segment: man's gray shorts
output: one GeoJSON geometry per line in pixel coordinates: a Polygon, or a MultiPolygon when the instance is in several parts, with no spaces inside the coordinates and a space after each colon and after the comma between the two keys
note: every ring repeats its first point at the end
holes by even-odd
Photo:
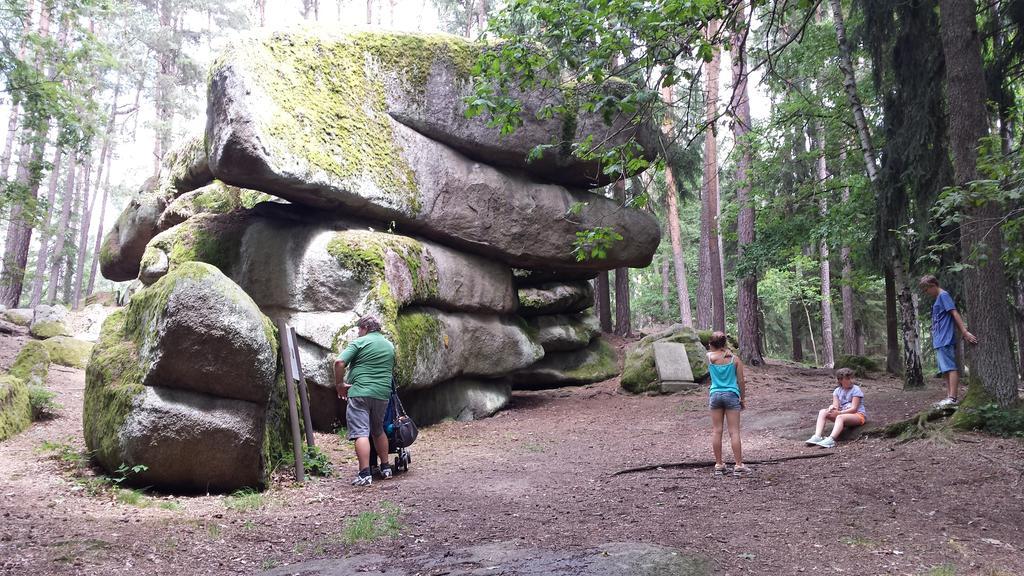
{"type": "Polygon", "coordinates": [[[367,397],[349,397],[347,402],[346,419],[349,440],[374,437],[384,433],[384,419],[388,401],[367,397]]]}

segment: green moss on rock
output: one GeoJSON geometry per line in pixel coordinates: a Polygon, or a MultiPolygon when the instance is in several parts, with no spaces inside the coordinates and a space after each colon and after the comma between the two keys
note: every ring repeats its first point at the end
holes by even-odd
{"type": "Polygon", "coordinates": [[[400,387],[408,386],[412,383],[415,369],[418,364],[435,361],[436,353],[444,344],[441,323],[437,316],[426,311],[410,310],[402,313],[397,319],[393,336],[396,347],[396,377],[400,387]]]}
{"type": "Polygon", "coordinates": [[[99,340],[92,352],[86,371],[86,384],[83,409],[83,428],[87,447],[101,463],[108,467],[117,467],[121,459],[119,436],[122,428],[136,401],[140,400],[144,390],[142,382],[144,371],[139,359],[137,347],[130,337],[127,324],[128,310],[122,309],[109,316],[103,325],[99,340]]]}
{"type": "Polygon", "coordinates": [[[10,375],[0,375],[0,441],[5,440],[26,429],[31,424],[32,412],[27,385],[20,379],[10,375]]]}
{"type": "Polygon", "coordinates": [[[32,318],[32,310],[20,309],[10,309],[3,311],[2,316],[4,320],[13,324],[25,327],[27,327],[31,324],[32,318]]]}
{"type": "Polygon", "coordinates": [[[94,345],[90,342],[66,336],[56,336],[42,341],[53,363],[74,368],[85,369],[90,357],[94,345]]]}
{"type": "Polygon", "coordinates": [[[565,375],[568,380],[575,382],[587,383],[603,381],[619,373],[615,349],[606,341],[599,337],[586,348],[589,354],[586,362],[575,368],[565,371],[565,375]]]}
{"type": "Polygon", "coordinates": [[[9,373],[27,384],[40,386],[45,384],[51,361],[50,355],[45,344],[35,340],[30,340],[23,346],[11,367],[9,373]]]}
{"type": "Polygon", "coordinates": [[[70,336],[70,331],[66,325],[62,322],[56,321],[47,321],[45,322],[37,322],[31,325],[29,332],[31,336],[42,339],[46,339],[58,336],[70,336]]]}
{"type": "Polygon", "coordinates": [[[880,366],[876,361],[868,357],[855,355],[842,355],[835,364],[835,369],[844,368],[848,368],[854,371],[856,376],[861,378],[865,377],[870,373],[880,371],[880,366]]]}
{"type": "Polygon", "coordinates": [[[295,155],[336,181],[368,178],[391,207],[413,215],[420,210],[414,175],[394,139],[386,100],[389,81],[401,82],[409,93],[422,93],[434,61],[443,59],[453,64],[458,74],[468,78],[480,47],[455,36],[371,32],[327,39],[321,32],[276,32],[264,38],[240,42],[228,49],[224,57],[213,65],[211,75],[224,65],[240,65],[270,100],[285,112],[268,118],[264,127],[271,137],[265,143],[274,155],[288,157],[295,155]]]}

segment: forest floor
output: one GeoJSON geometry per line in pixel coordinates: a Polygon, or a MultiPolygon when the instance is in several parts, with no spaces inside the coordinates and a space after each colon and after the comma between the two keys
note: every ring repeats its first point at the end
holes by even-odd
{"type": "MultiPolygon", "coordinates": [[[[84,371],[52,366],[48,382],[62,407],[57,415],[0,444],[0,574],[348,574],[344,558],[367,560],[355,570],[393,574],[584,574],[583,564],[549,561],[548,555],[619,549],[613,543],[662,546],[692,560],[693,574],[973,574],[1010,576],[1024,573],[1024,441],[969,434],[946,434],[908,443],[863,437],[839,444],[830,457],[755,466],[750,478],[713,478],[709,469],[663,469],[619,475],[615,471],[646,464],[710,459],[706,393],[666,396],[634,396],[622,393],[616,379],[585,387],[515,394],[510,407],[493,418],[471,422],[448,421],[422,430],[409,472],[362,489],[349,486],[355,467],[350,446],[329,433],[315,438],[335,462],[336,475],[298,485],[279,473],[271,489],[259,495],[174,496],[121,490],[81,462],[84,371]],[[527,552],[544,565],[518,571],[509,557],[488,558],[488,551],[527,552]],[[454,557],[444,570],[426,561],[454,557]]],[[[834,384],[829,372],[775,362],[750,370],[747,410],[743,414],[744,455],[747,460],[816,453],[825,449],[805,446],[817,409],[827,405],[834,384]]],[[[873,426],[902,419],[943,396],[937,379],[920,392],[903,392],[894,378],[878,376],[860,380],[873,426]]],[[[0,337],[0,367],[8,368],[25,337],[0,337]]],[[[646,573],[665,574],[655,566],[646,573]]]]}

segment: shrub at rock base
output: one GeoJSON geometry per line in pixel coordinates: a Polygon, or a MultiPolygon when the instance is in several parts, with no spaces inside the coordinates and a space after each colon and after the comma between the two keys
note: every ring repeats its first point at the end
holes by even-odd
{"type": "Polygon", "coordinates": [[[59,365],[81,369],[85,369],[93,349],[93,343],[66,336],[57,336],[41,341],[47,351],[52,362],[59,365]]]}
{"type": "Polygon", "coordinates": [[[19,379],[9,375],[2,375],[0,379],[0,441],[5,440],[27,428],[30,424],[32,413],[28,389],[25,383],[19,379]]]}
{"type": "Polygon", "coordinates": [[[627,353],[620,383],[624,389],[633,393],[661,391],[654,356],[653,345],[655,341],[682,343],[686,349],[694,379],[697,383],[707,377],[708,372],[706,356],[706,349],[701,342],[698,334],[695,330],[679,325],[675,325],[666,330],[650,335],[637,342],[631,350],[627,353]]]}

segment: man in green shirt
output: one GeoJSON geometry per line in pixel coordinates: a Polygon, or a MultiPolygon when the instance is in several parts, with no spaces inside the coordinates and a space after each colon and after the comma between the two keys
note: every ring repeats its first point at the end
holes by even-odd
{"type": "Polygon", "coordinates": [[[395,356],[395,348],[380,331],[380,325],[376,317],[366,316],[357,321],[358,337],[346,347],[335,363],[335,381],[338,397],[347,401],[346,420],[349,440],[354,440],[359,467],[359,473],[351,483],[356,486],[367,486],[372,484],[372,475],[369,465],[371,437],[378,454],[382,455],[381,474],[384,479],[392,477],[392,469],[387,465],[388,440],[384,430],[384,417],[390,395],[395,356]],[[348,384],[345,383],[345,373],[348,368],[348,384]]]}

